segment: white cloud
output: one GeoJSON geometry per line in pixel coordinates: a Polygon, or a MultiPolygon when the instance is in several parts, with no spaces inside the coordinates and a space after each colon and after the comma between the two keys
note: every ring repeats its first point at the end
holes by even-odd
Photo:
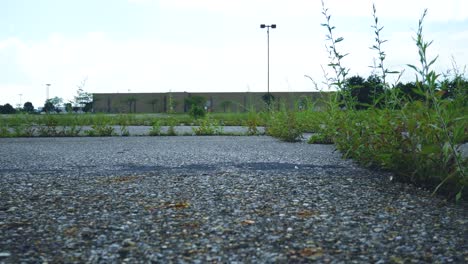
{"type": "MultiPolygon", "coordinates": [[[[128,0],[135,4],[154,3],[165,9],[181,9],[202,10],[236,16],[250,16],[231,27],[228,21],[224,21],[225,28],[216,38],[206,39],[202,37],[195,42],[184,42],[174,39],[149,39],[144,37],[129,39],[114,39],[108,33],[97,32],[71,37],[60,34],[52,34],[45,39],[35,41],[10,38],[0,41],[0,57],[6,66],[21,72],[21,77],[7,76],[0,80],[0,104],[19,101],[19,93],[23,94],[23,101],[30,100],[37,106],[44,103],[45,95],[45,83],[51,83],[50,95],[71,99],[76,91],[76,87],[84,77],[89,77],[85,89],[91,92],[165,92],[170,91],[266,91],[266,33],[258,28],[257,22],[268,23],[269,18],[280,26],[271,34],[270,87],[272,91],[312,90],[313,86],[303,75],[309,75],[319,82],[323,79],[320,65],[326,65],[328,61],[324,46],[324,32],[321,26],[320,1],[300,0],[293,1],[265,0],[254,1],[176,0],[128,0]]],[[[424,6],[430,8],[428,18],[433,20],[452,19],[456,20],[467,16],[457,8],[466,4],[461,1],[449,1],[442,7],[439,1],[428,1],[376,0],[379,16],[394,18],[410,18],[415,22],[402,32],[391,32],[392,25],[385,25],[384,36],[390,42],[383,44],[387,55],[386,65],[393,70],[402,70],[407,63],[417,64],[418,60],[416,48],[411,38],[415,34],[410,29],[417,26],[417,20],[424,6]]],[[[374,40],[370,26],[366,28],[356,28],[354,32],[337,32],[346,39],[340,46],[340,51],[351,53],[343,61],[345,66],[351,68],[353,74],[357,73],[364,76],[369,73],[374,54],[369,48],[374,40]]],[[[468,55],[464,43],[468,43],[468,31],[449,34],[442,32],[432,32],[427,27],[426,39],[435,41],[429,51],[431,56],[441,55],[437,65],[438,69],[444,70],[451,66],[450,58],[453,54],[461,67],[468,63],[468,55]]],[[[351,1],[328,0],[327,4],[333,17],[343,19],[335,26],[340,31],[340,23],[354,20],[349,17],[371,17],[371,0],[351,1]]],[[[197,28],[202,36],[209,35],[203,29],[197,28]]],[[[407,71],[409,78],[414,77],[413,72],[407,71]]]]}
{"type": "MultiPolygon", "coordinates": [[[[92,92],[127,92],[128,88],[135,91],[134,87],[144,87],[157,81],[159,77],[160,67],[158,43],[150,40],[128,41],[119,41],[111,40],[101,33],[91,33],[80,38],[68,39],[56,33],[47,39],[39,42],[30,42],[26,43],[18,40],[8,42],[15,43],[15,55],[10,64],[17,63],[28,78],[25,84],[11,91],[7,83],[0,84],[2,92],[2,99],[21,92],[17,89],[23,89],[22,93],[26,95],[48,83],[52,83],[50,97],[57,96],[71,100],[76,91],[76,86],[86,75],[89,79],[86,89],[92,92]]],[[[43,95],[35,99],[36,103],[42,103],[45,98],[45,92],[43,95]]],[[[0,43],[0,47],[6,46],[5,41],[0,43]]]]}

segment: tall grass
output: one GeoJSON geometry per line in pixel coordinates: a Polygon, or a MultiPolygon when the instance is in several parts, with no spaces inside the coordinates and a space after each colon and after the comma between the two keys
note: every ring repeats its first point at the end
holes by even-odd
{"type": "Polygon", "coordinates": [[[467,122],[466,92],[458,92],[468,90],[468,82],[464,76],[457,75],[459,82],[445,82],[445,86],[455,83],[451,99],[443,98],[444,82],[439,81],[440,76],[431,68],[438,58],[428,59],[427,52],[432,42],[425,41],[423,34],[423,23],[428,11],[426,9],[419,20],[418,27],[414,40],[419,54],[420,66],[407,65],[417,73],[417,88],[415,92],[425,99],[419,101],[402,96],[393,85],[388,84],[387,75],[399,73],[388,70],[385,66],[386,54],[383,50],[383,44],[387,41],[381,39],[380,34],[383,28],[379,24],[375,6],[373,6],[374,30],[376,43],[370,48],[378,53],[376,69],[385,89],[384,97],[374,98],[374,104],[366,110],[355,110],[358,101],[351,96],[353,88],[346,85],[346,76],[348,69],[343,66],[342,60],[344,56],[337,51],[337,44],[342,42],[343,38],[333,39],[335,27],[331,25],[329,11],[322,0],[325,23],[321,25],[327,29],[327,49],[330,56],[329,66],[335,74],[330,83],[338,92],[336,97],[328,102],[326,114],[318,127],[321,137],[333,141],[345,157],[355,159],[366,166],[376,166],[393,171],[399,180],[413,183],[434,189],[432,194],[443,193],[458,200],[468,196],[463,191],[468,184],[467,173],[467,159],[462,159],[459,149],[460,144],[466,142],[467,122]]]}

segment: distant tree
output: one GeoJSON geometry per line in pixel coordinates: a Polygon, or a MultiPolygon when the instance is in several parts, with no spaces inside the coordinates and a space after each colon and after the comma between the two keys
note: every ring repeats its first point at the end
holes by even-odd
{"type": "Polygon", "coordinates": [[[60,108],[61,107],[63,103],[63,99],[59,97],[56,96],[56,97],[50,99],[47,101],[51,102],[54,107],[54,110],[53,111],[59,112],[61,111],[60,108]]]}
{"type": "Polygon", "coordinates": [[[50,100],[46,100],[46,101],[42,110],[44,112],[48,113],[53,112],[55,111],[55,107],[51,101],[50,100]]]}
{"type": "Polygon", "coordinates": [[[84,110],[85,106],[93,101],[93,97],[92,94],[84,91],[84,88],[86,84],[87,80],[87,78],[85,78],[77,87],[77,94],[74,98],[74,107],[78,107],[84,110]]]}
{"type": "Polygon", "coordinates": [[[23,110],[28,113],[30,113],[34,112],[34,107],[32,103],[30,102],[26,102],[25,104],[24,102],[23,110]]]}
{"type": "Polygon", "coordinates": [[[425,96],[419,93],[418,90],[418,85],[414,82],[408,82],[404,84],[400,82],[396,85],[394,89],[396,89],[403,98],[405,100],[409,100],[413,101],[416,100],[423,101],[425,100],[425,96]]]}
{"type": "Polygon", "coordinates": [[[366,85],[368,88],[369,92],[368,99],[367,97],[368,102],[378,107],[382,106],[384,103],[383,99],[385,93],[384,84],[380,76],[374,74],[369,76],[366,81],[366,85]]]}
{"type": "Polygon", "coordinates": [[[65,103],[64,105],[66,112],[71,113],[73,110],[72,103],[65,103]]]}
{"type": "Polygon", "coordinates": [[[345,87],[351,95],[356,101],[356,109],[366,109],[372,106],[379,104],[377,100],[384,93],[383,84],[379,77],[374,75],[369,76],[367,80],[360,76],[356,75],[347,79],[345,83],[345,87]]]}
{"type": "Polygon", "coordinates": [[[93,102],[90,102],[86,103],[83,109],[84,112],[88,113],[92,111],[93,109],[93,102]]]}
{"type": "Polygon", "coordinates": [[[16,110],[8,103],[2,106],[0,106],[0,113],[3,114],[12,114],[16,113],[16,110]]]}
{"type": "Polygon", "coordinates": [[[447,99],[451,99],[462,98],[466,101],[464,102],[467,103],[466,100],[468,97],[468,80],[461,75],[456,75],[455,77],[451,78],[452,79],[447,78],[440,83],[440,88],[442,96],[442,98],[447,99]]]}

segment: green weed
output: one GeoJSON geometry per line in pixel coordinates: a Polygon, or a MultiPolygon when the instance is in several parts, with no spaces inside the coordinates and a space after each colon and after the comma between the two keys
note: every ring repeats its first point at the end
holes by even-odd
{"type": "Polygon", "coordinates": [[[159,121],[160,120],[155,120],[152,124],[149,134],[151,136],[160,136],[161,134],[161,125],[159,121]]]}
{"type": "Polygon", "coordinates": [[[203,136],[210,135],[219,135],[223,133],[223,131],[222,127],[217,125],[211,120],[209,116],[205,117],[205,118],[200,120],[199,125],[198,127],[193,127],[192,130],[195,135],[205,135],[203,136]]]}
{"type": "Polygon", "coordinates": [[[283,109],[282,111],[275,112],[271,112],[270,118],[267,127],[267,134],[274,137],[287,142],[292,142],[301,141],[304,130],[303,127],[297,120],[296,116],[294,112],[283,109]]]}

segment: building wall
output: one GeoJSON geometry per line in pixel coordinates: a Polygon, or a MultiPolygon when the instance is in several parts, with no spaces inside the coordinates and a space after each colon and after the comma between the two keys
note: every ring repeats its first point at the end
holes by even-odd
{"type": "MultiPolygon", "coordinates": [[[[113,113],[164,113],[168,112],[183,113],[188,112],[189,106],[185,104],[185,99],[191,96],[200,96],[206,99],[205,105],[208,111],[213,112],[245,112],[251,109],[258,111],[264,110],[267,106],[262,98],[266,93],[247,92],[237,93],[187,93],[183,92],[181,93],[99,93],[93,94],[93,106],[94,112],[113,113]],[[172,108],[170,106],[173,101],[172,108]]],[[[317,92],[293,92],[289,93],[283,92],[271,92],[275,99],[273,107],[278,108],[282,105],[286,106],[291,109],[295,108],[303,108],[308,107],[303,102],[307,101],[316,102],[320,98],[324,96],[317,92]]]]}

